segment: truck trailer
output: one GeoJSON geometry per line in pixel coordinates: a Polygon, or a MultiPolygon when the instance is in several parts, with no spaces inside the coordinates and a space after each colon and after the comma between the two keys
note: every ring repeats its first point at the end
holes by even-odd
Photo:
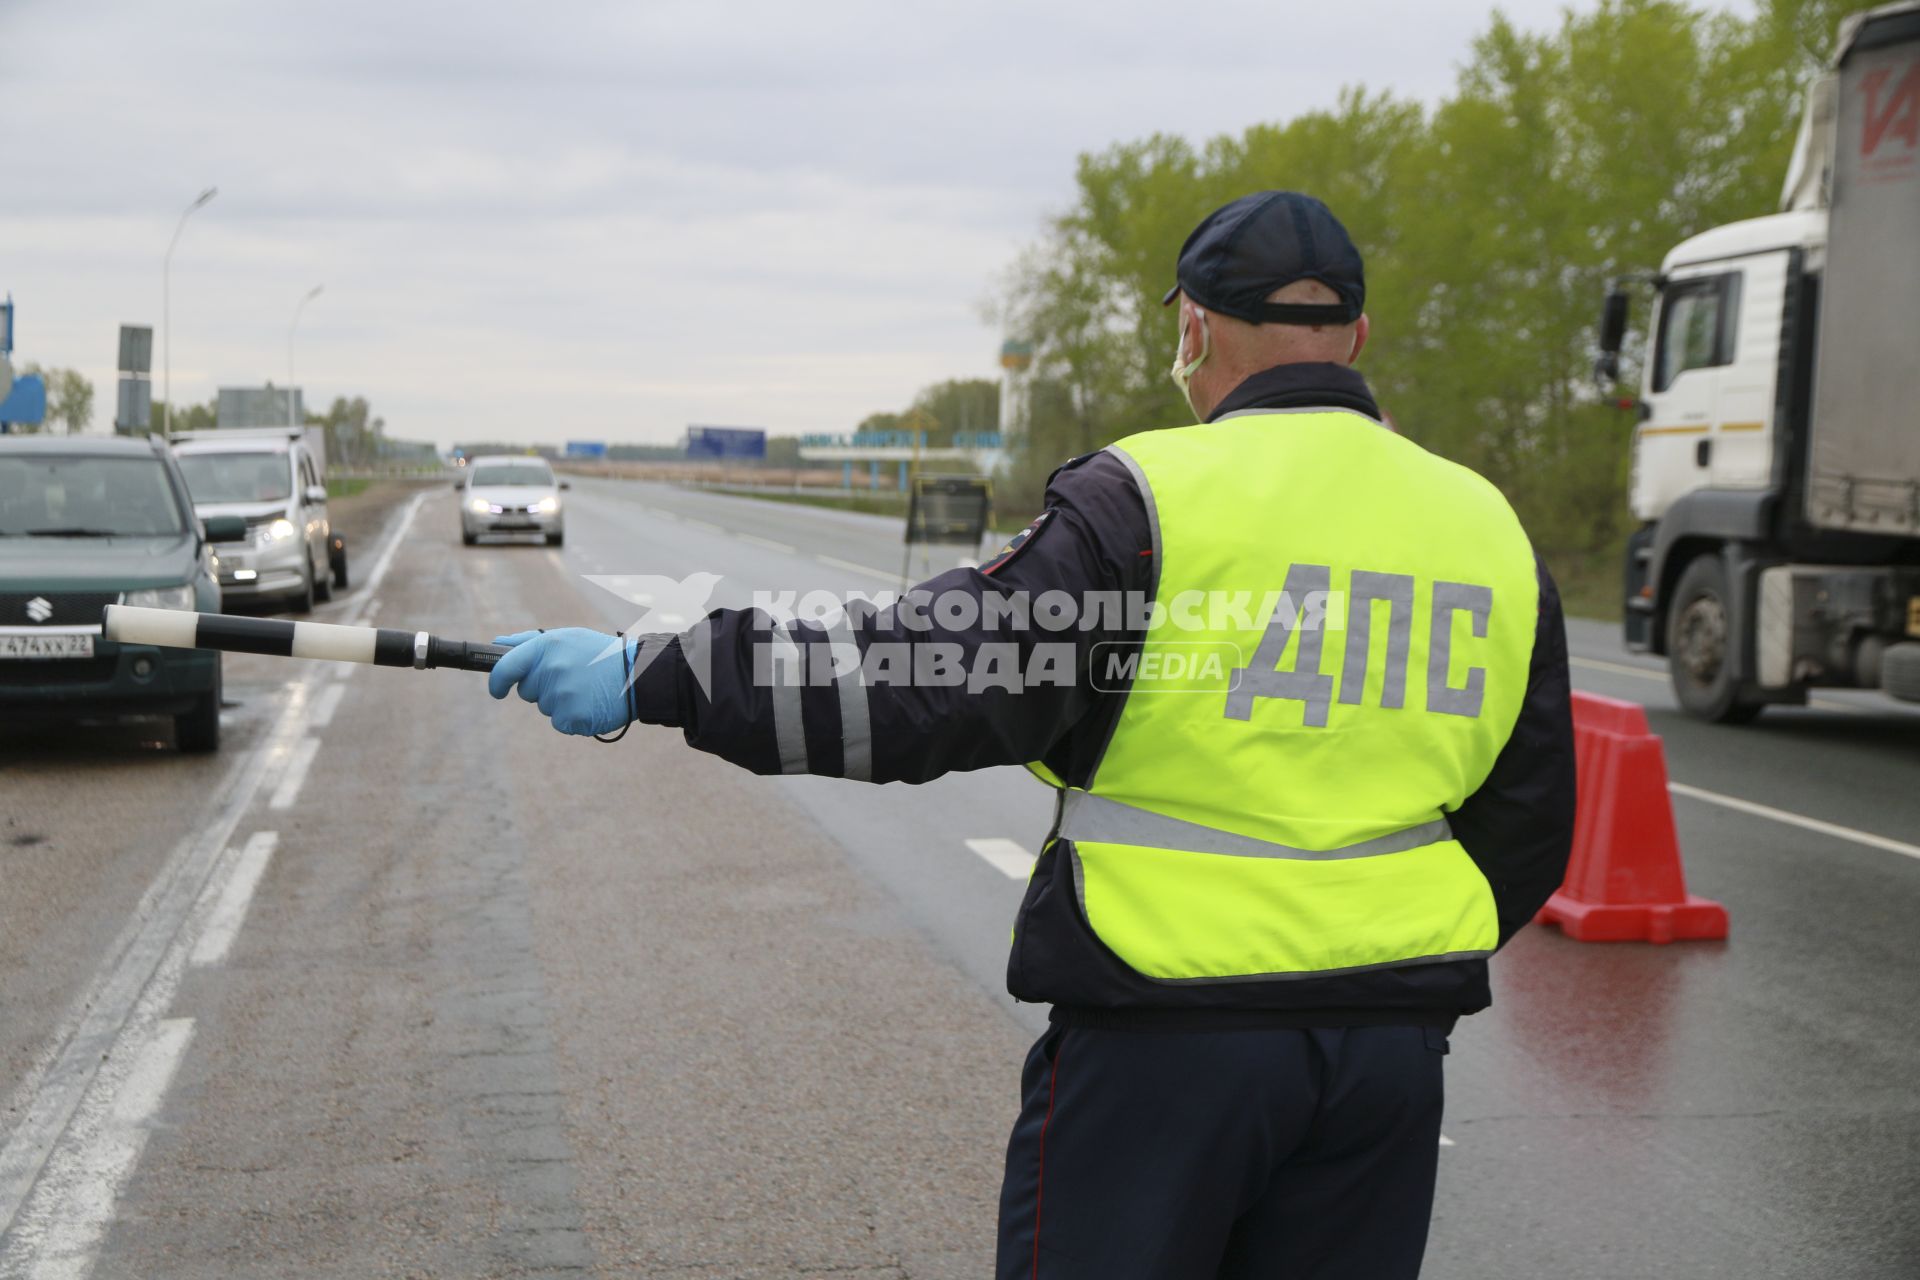
{"type": "MultiPolygon", "coordinates": [[[[1676,697],[1687,712],[1710,721],[1745,722],[1771,704],[1804,704],[1812,687],[1876,688],[1906,701],[1920,701],[1920,0],[1905,0],[1850,17],[1842,24],[1831,68],[1813,85],[1777,213],[1706,230],[1670,250],[1657,275],[1632,456],[1629,504],[1641,524],[1629,539],[1624,577],[1625,639],[1629,649],[1666,656],[1676,697]]],[[[1600,336],[1602,375],[1616,374],[1631,303],[1625,282],[1616,282],[1605,301],[1600,336]]]]}

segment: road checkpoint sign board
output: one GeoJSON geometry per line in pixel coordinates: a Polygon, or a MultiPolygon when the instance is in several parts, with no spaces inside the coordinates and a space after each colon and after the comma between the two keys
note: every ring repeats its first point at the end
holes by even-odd
{"type": "Polygon", "coordinates": [[[152,330],[150,326],[123,325],[119,329],[118,359],[117,368],[120,373],[148,374],[151,370],[152,330]]]}
{"type": "Polygon", "coordinates": [[[151,425],[152,384],[147,378],[123,377],[119,380],[115,422],[117,428],[124,432],[146,431],[151,425]]]}
{"type": "Polygon", "coordinates": [[[979,545],[985,535],[991,510],[991,486],[988,480],[978,477],[950,476],[916,476],[912,484],[904,540],[909,544],[979,545]]]}

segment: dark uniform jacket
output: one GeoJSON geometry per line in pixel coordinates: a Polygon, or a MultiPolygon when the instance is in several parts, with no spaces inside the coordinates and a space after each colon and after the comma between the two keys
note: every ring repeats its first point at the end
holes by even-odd
{"type": "MultiPolygon", "coordinates": [[[[875,644],[953,645],[970,658],[987,646],[1014,646],[1025,655],[1036,642],[1070,640],[1078,649],[1080,678],[1018,689],[894,682],[862,688],[865,715],[832,680],[814,680],[798,691],[805,748],[788,709],[784,741],[775,689],[769,687],[764,650],[775,639],[776,622],[758,610],[718,611],[709,616],[704,689],[679,640],[671,641],[635,683],[636,714],[642,722],[681,727],[689,744],[761,773],[800,772],[917,784],[951,771],[1040,761],[1070,786],[1086,786],[1121,709],[1123,693],[1095,689],[1086,676],[1096,644],[1139,645],[1143,633],[1103,615],[1101,627],[1037,635],[1001,618],[953,629],[922,613],[911,626],[899,611],[856,608],[848,612],[852,637],[864,654],[875,644]]],[[[1079,909],[1062,858],[1049,842],[1042,851],[1017,920],[1007,985],[1017,999],[1054,1004],[1056,1020],[1085,1025],[1347,1025],[1408,1022],[1445,1025],[1490,1003],[1485,959],[1465,960],[1312,978],[1167,986],[1137,976],[1097,939],[1079,909]]],[[[1541,566],[1539,616],[1525,702],[1513,732],[1485,783],[1449,818],[1451,830],[1493,886],[1503,946],[1560,885],[1571,843],[1575,784],[1564,626],[1557,589],[1541,566]]],[[[1124,464],[1103,451],[1069,461],[1050,478],[1045,512],[1004,552],[980,568],[949,570],[914,589],[931,593],[1004,594],[1151,592],[1152,542],[1144,499],[1124,464]]],[[[1212,417],[1250,408],[1340,407],[1381,418],[1361,375],[1340,365],[1282,365],[1250,377],[1217,406],[1212,417]]],[[[777,624],[803,648],[836,638],[814,622],[777,624]]]]}

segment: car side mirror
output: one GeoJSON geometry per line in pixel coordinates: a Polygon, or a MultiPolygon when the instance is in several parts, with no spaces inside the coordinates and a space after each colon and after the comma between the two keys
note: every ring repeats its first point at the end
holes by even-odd
{"type": "Polygon", "coordinates": [[[558,484],[558,489],[564,491],[570,489],[570,482],[562,479],[558,484]]]}
{"type": "Polygon", "coordinates": [[[235,515],[219,515],[205,518],[204,523],[207,540],[211,542],[227,542],[244,541],[247,536],[247,524],[243,517],[235,515]]]}
{"type": "Polygon", "coordinates": [[[316,484],[307,487],[305,493],[306,501],[310,504],[324,504],[327,500],[328,495],[325,486],[316,484]]]}

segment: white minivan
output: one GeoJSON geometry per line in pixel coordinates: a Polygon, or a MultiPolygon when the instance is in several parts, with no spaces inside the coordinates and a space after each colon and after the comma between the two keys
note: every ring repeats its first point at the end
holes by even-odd
{"type": "Polygon", "coordinates": [[[293,429],[221,429],[177,434],[172,439],[175,454],[200,518],[227,515],[242,517],[246,524],[245,542],[218,545],[219,581],[225,603],[270,601],[303,613],[348,584],[344,542],[333,536],[319,464],[299,432],[293,429]]]}

